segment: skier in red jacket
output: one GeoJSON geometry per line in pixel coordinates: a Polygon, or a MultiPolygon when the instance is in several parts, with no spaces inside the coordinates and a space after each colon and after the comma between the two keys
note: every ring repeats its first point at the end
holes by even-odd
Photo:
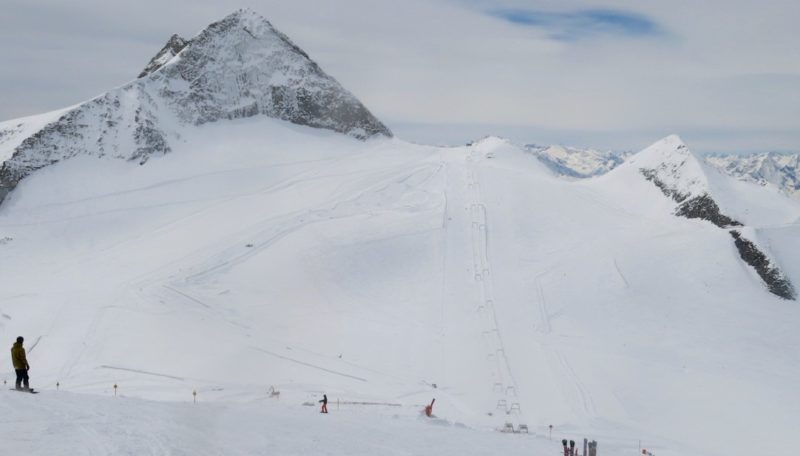
{"type": "Polygon", "coordinates": [[[321,413],[328,413],[327,406],[328,399],[327,398],[326,394],[323,394],[323,399],[318,402],[322,403],[321,409],[321,413]]]}

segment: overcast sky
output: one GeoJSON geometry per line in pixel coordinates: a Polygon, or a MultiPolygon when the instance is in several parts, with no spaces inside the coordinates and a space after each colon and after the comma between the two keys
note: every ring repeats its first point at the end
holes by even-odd
{"type": "Polygon", "coordinates": [[[402,139],[454,145],[489,133],[509,137],[517,142],[637,150],[670,133],[679,133],[696,152],[800,149],[800,0],[675,0],[667,1],[615,0],[495,0],[242,0],[235,2],[205,0],[143,0],[118,2],[110,0],[0,0],[0,121],[40,113],[80,102],[133,79],[174,32],[187,38],[240,7],[250,7],[268,19],[360,99],[402,139]]]}

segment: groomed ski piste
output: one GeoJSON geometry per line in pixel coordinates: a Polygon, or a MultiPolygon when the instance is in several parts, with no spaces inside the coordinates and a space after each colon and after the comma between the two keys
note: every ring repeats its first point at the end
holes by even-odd
{"type": "MultiPolygon", "coordinates": [[[[561,180],[530,154],[499,138],[485,138],[469,146],[441,148],[382,138],[364,142],[338,134],[256,116],[185,129],[170,153],[140,165],[110,158],[76,157],[42,169],[21,181],[0,207],[0,338],[10,344],[23,334],[37,395],[0,391],[0,437],[4,453],[61,455],[150,454],[188,455],[327,454],[552,455],[560,451],[562,438],[596,440],[601,455],[636,454],[641,446],[659,456],[771,454],[784,450],[800,424],[800,351],[800,311],[796,302],[775,297],[739,255],[728,232],[704,220],[676,217],[675,204],[641,174],[640,167],[672,153],[682,144],[677,137],[666,138],[602,177],[581,181],[561,180]],[[528,435],[496,432],[507,423],[528,425],[528,435]],[[330,414],[320,414],[318,400],[328,394],[330,414]],[[434,419],[420,413],[434,397],[434,419]]],[[[800,206],[774,189],[729,180],[699,165],[687,180],[710,190],[728,214],[745,224],[794,284],[800,284],[800,206]]],[[[13,384],[10,361],[5,360],[0,375],[13,384]]]]}

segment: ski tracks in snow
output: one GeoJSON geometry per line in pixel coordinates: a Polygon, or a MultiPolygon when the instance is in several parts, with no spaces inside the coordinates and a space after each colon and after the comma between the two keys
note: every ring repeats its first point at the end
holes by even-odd
{"type": "Polygon", "coordinates": [[[566,396],[573,398],[573,406],[578,409],[583,411],[587,416],[596,416],[596,409],[592,398],[584,384],[574,370],[567,357],[555,349],[551,349],[550,353],[553,359],[553,365],[556,370],[561,372],[560,376],[562,380],[566,380],[566,382],[562,382],[562,387],[566,396]]]}
{"type": "Polygon", "coordinates": [[[553,335],[553,328],[551,322],[551,314],[548,308],[547,301],[541,279],[552,272],[548,270],[539,274],[534,278],[539,314],[539,319],[534,328],[538,335],[536,339],[548,358],[546,359],[557,379],[564,395],[574,409],[590,417],[596,415],[596,409],[591,394],[573,368],[567,357],[559,349],[552,346],[547,340],[553,335]]]}
{"type": "MultiPolygon", "coordinates": [[[[493,291],[494,284],[489,251],[489,232],[490,222],[487,208],[482,199],[480,184],[476,168],[478,159],[473,151],[465,160],[467,172],[467,200],[470,212],[472,249],[472,269],[481,299],[478,311],[484,329],[483,333],[488,351],[488,356],[496,360],[496,375],[501,381],[493,386],[493,391],[497,394],[498,408],[502,404],[509,406],[512,400],[516,402],[519,392],[518,385],[506,355],[506,349],[496,313],[496,303],[493,291]]],[[[538,309],[538,320],[535,324],[536,339],[545,353],[545,357],[542,361],[549,364],[559,383],[566,399],[577,412],[586,416],[596,416],[596,410],[591,394],[563,353],[546,342],[553,334],[550,312],[542,279],[552,271],[547,270],[534,277],[536,298],[538,309]]],[[[506,407],[506,412],[512,411],[506,407]]]]}
{"type": "Polygon", "coordinates": [[[476,310],[481,323],[482,335],[487,351],[487,358],[494,361],[495,366],[493,375],[497,380],[491,387],[497,401],[497,408],[503,408],[505,412],[518,411],[519,405],[516,398],[519,390],[507,357],[501,329],[498,324],[493,289],[493,277],[489,252],[489,223],[488,210],[481,197],[479,178],[475,166],[477,159],[475,152],[471,150],[465,158],[466,177],[467,181],[466,202],[469,215],[472,264],[470,266],[477,289],[480,304],[476,310]],[[509,406],[516,408],[510,410],[509,406]],[[513,401],[510,405],[509,398],[513,401]]]}
{"type": "Polygon", "coordinates": [[[536,325],[536,329],[543,334],[550,334],[552,331],[552,327],[550,321],[550,316],[543,288],[541,284],[541,278],[545,273],[536,276],[535,281],[538,300],[539,314],[540,322],[536,325]]]}
{"type": "MultiPolygon", "coordinates": [[[[203,249],[177,258],[137,277],[127,283],[127,288],[135,290],[142,302],[154,303],[156,308],[170,306],[201,312],[216,320],[247,330],[249,322],[241,322],[221,308],[216,307],[191,293],[191,288],[200,286],[256,256],[288,236],[311,225],[339,219],[369,215],[375,212],[417,213],[441,209],[442,201],[436,198],[438,194],[430,191],[428,185],[439,185],[435,180],[441,178],[444,164],[439,161],[397,165],[355,174],[353,183],[344,188],[339,187],[319,204],[276,216],[255,217],[247,224],[203,249]]],[[[329,369],[302,359],[283,357],[289,361],[362,382],[367,381],[365,378],[329,369]]],[[[175,221],[162,229],[179,229],[191,220],[197,221],[197,217],[209,215],[209,211],[220,206],[216,205],[193,213],[190,217],[175,221]]],[[[277,192],[303,182],[312,185],[308,178],[273,187],[269,193],[277,192]]],[[[283,356],[259,347],[252,349],[277,357],[283,356]]],[[[102,315],[101,311],[95,318],[91,333],[102,315]]]]}

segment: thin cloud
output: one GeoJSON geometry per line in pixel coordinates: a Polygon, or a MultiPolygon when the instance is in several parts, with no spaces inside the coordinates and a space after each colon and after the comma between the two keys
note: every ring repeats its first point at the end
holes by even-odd
{"type": "Polygon", "coordinates": [[[659,36],[663,34],[663,30],[655,21],[641,14],[617,10],[592,9],[569,12],[553,12],[524,9],[494,9],[487,12],[492,16],[506,21],[516,25],[526,26],[544,30],[554,39],[562,41],[571,41],[600,36],[645,37],[659,36]]]}
{"type": "MultiPolygon", "coordinates": [[[[724,0],[652,2],[637,0],[306,0],[241,0],[237,7],[249,7],[262,14],[287,35],[402,138],[421,142],[462,143],[488,133],[508,136],[518,142],[555,143],[613,149],[639,149],[666,134],[678,132],[694,151],[797,150],[800,138],[800,54],[796,18],[800,16],[798,0],[770,0],[768,9],[758,2],[724,0]]],[[[0,20],[0,42],[15,44],[0,47],[0,121],[67,107],[131,80],[174,32],[188,38],[235,9],[225,0],[140,0],[136,2],[109,2],[105,0],[71,0],[67,9],[60,0],[5,0],[0,20]]]]}

